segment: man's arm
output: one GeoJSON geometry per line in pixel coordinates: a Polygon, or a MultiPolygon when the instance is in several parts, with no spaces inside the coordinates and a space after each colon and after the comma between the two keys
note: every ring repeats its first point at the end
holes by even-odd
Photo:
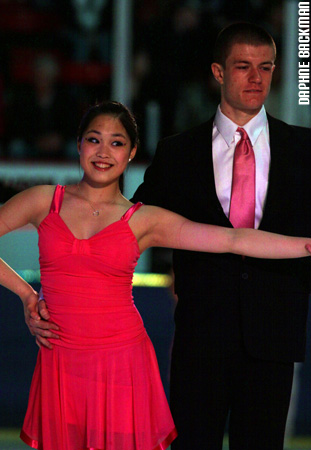
{"type": "Polygon", "coordinates": [[[39,294],[39,302],[37,298],[33,301],[28,303],[26,307],[24,307],[25,321],[29,329],[30,333],[36,337],[36,343],[40,348],[41,345],[52,350],[53,346],[48,340],[48,338],[58,339],[60,337],[55,333],[60,329],[57,325],[48,321],[50,320],[50,316],[43,297],[42,288],[39,294]]]}

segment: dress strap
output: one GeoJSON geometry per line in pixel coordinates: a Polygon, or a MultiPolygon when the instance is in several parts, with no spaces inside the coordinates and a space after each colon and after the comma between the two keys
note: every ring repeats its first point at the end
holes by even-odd
{"type": "Polygon", "coordinates": [[[134,213],[136,211],[142,206],[143,206],[143,204],[142,202],[138,202],[130,207],[124,214],[121,218],[121,220],[128,221],[134,213]]]}
{"type": "Polygon", "coordinates": [[[57,213],[60,211],[64,195],[66,186],[58,185],[57,185],[55,189],[54,194],[51,205],[50,210],[50,212],[57,213]]]}

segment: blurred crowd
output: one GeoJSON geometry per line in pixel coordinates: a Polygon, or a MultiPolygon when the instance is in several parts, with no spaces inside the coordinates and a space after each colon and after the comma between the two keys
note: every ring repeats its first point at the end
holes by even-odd
{"type": "MultiPolygon", "coordinates": [[[[0,50],[0,155],[3,159],[17,158],[24,159],[71,160],[76,158],[75,136],[79,118],[86,107],[95,101],[110,98],[112,69],[112,50],[113,4],[115,0],[0,0],[0,33],[3,44],[0,50]]],[[[133,0],[133,44],[132,71],[129,83],[131,91],[131,106],[139,123],[142,145],[137,160],[148,162],[152,156],[154,142],[148,141],[148,134],[153,127],[158,138],[186,129],[207,119],[214,112],[219,100],[218,88],[211,75],[212,49],[217,33],[230,22],[237,20],[255,21],[270,31],[281,50],[283,0],[133,0]]],[[[275,79],[275,89],[280,79],[276,70],[275,79]]]]}

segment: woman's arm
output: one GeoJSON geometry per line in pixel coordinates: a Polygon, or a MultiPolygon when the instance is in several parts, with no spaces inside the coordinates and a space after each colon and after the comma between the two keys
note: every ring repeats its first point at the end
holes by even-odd
{"type": "MultiPolygon", "coordinates": [[[[38,216],[40,201],[38,201],[39,188],[37,186],[36,188],[32,188],[20,193],[13,197],[0,208],[0,237],[10,232],[30,223],[34,224],[38,216]]],[[[21,278],[18,274],[1,259],[0,260],[0,284],[13,292],[20,297],[22,301],[35,292],[28,283],[21,278]]]]}
{"type": "MultiPolygon", "coordinates": [[[[11,231],[15,230],[30,223],[37,226],[47,213],[54,187],[50,186],[36,186],[20,193],[13,197],[0,208],[0,237],[11,231]]],[[[33,328],[33,324],[40,321],[44,326],[45,330],[41,331],[46,335],[46,329],[52,329],[57,330],[56,325],[41,321],[38,312],[38,293],[9,266],[0,258],[0,284],[19,296],[23,303],[25,317],[25,321],[31,333],[35,335],[33,328]]],[[[37,336],[37,343],[40,344],[37,336]]]]}
{"type": "Polygon", "coordinates": [[[169,247],[171,248],[214,253],[233,253],[253,257],[275,259],[294,258],[310,256],[311,238],[306,238],[290,237],[272,233],[251,229],[239,229],[227,228],[193,222],[181,216],[161,208],[147,206],[145,213],[150,216],[150,219],[146,219],[148,230],[145,237],[142,238],[142,244],[149,246],[169,247]]]}

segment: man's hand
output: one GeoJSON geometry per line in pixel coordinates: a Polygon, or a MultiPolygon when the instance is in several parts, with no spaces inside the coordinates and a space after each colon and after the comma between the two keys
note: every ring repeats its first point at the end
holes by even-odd
{"type": "Polygon", "coordinates": [[[24,309],[25,321],[29,329],[30,333],[36,337],[36,342],[39,347],[43,346],[50,349],[54,348],[48,340],[48,338],[54,338],[58,339],[60,337],[52,330],[56,331],[59,330],[58,326],[49,321],[50,317],[44,300],[38,301],[38,294],[33,292],[27,299],[23,301],[24,309]]]}
{"type": "Polygon", "coordinates": [[[310,244],[306,244],[305,249],[306,247],[306,249],[311,255],[311,245],[310,244]]]}

